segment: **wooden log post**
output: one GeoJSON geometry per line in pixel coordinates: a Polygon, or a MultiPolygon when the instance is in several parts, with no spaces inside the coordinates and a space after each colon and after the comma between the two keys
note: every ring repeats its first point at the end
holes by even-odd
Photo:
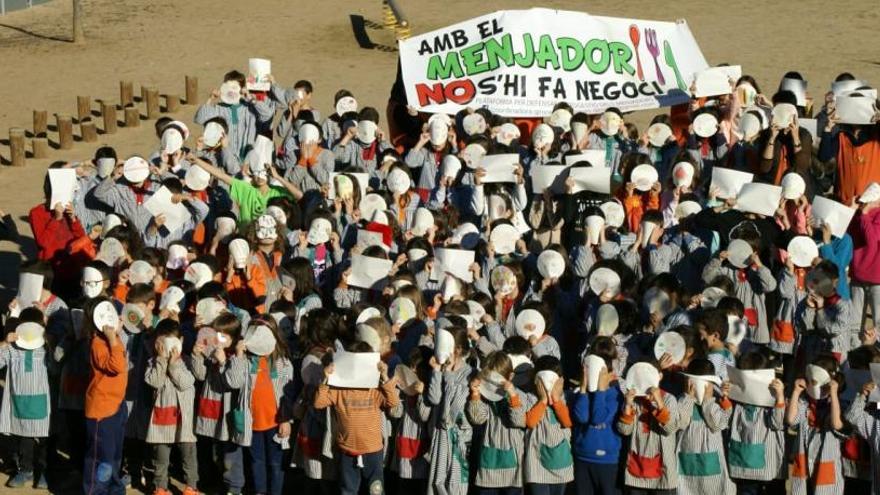
{"type": "Polygon", "coordinates": [[[185,84],[186,88],[185,91],[186,105],[194,105],[198,104],[198,78],[193,76],[185,76],[185,84]]]}
{"type": "Polygon", "coordinates": [[[133,105],[133,83],[130,81],[120,81],[120,108],[125,108],[133,105]]]}
{"type": "Polygon", "coordinates": [[[33,115],[33,129],[32,150],[34,158],[47,158],[49,151],[49,147],[47,134],[48,132],[48,112],[44,110],[34,110],[33,115]]]}
{"type": "Polygon", "coordinates": [[[101,106],[101,110],[103,121],[103,129],[105,134],[115,134],[117,131],[117,113],[115,105],[107,102],[102,102],[101,106]]]}
{"type": "Polygon", "coordinates": [[[34,110],[33,115],[33,129],[34,137],[39,138],[46,138],[48,130],[48,112],[44,110],[34,110]]]}
{"type": "Polygon", "coordinates": [[[19,167],[26,165],[25,135],[25,129],[21,128],[11,128],[9,131],[10,161],[12,166],[19,167]]]}
{"type": "Polygon", "coordinates": [[[124,109],[125,128],[129,128],[138,127],[140,122],[140,112],[137,107],[129,106],[124,109]]]}
{"type": "Polygon", "coordinates": [[[97,134],[97,127],[95,122],[90,119],[85,121],[80,124],[81,136],[82,140],[89,143],[96,142],[98,137],[97,134]]]}
{"type": "Polygon", "coordinates": [[[87,120],[91,120],[91,101],[90,96],[77,96],[77,119],[80,124],[87,120]]]}
{"type": "Polygon", "coordinates": [[[146,113],[147,119],[152,120],[158,118],[160,113],[159,98],[158,89],[150,87],[145,90],[146,113]]]}
{"type": "Polygon", "coordinates": [[[70,115],[62,114],[56,114],[56,120],[59,139],[59,148],[64,150],[72,148],[74,142],[72,117],[70,115]]]}
{"type": "Polygon", "coordinates": [[[175,113],[179,111],[180,107],[180,99],[179,95],[175,94],[166,94],[165,97],[166,104],[165,111],[168,113],[175,113]]]}

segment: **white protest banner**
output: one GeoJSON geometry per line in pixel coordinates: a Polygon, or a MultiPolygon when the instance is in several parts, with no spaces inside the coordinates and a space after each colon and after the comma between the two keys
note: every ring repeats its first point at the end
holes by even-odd
{"type": "Polygon", "coordinates": [[[594,167],[605,167],[606,163],[605,159],[606,153],[604,149],[600,150],[584,150],[578,153],[579,154],[565,155],[564,160],[566,165],[572,165],[581,161],[587,161],[594,167]]]}
{"type": "Polygon", "coordinates": [[[815,225],[820,227],[822,223],[827,223],[830,227],[833,235],[837,237],[842,237],[846,232],[855,213],[855,210],[841,203],[819,196],[815,196],[812,205],[812,216],[816,222],[822,222],[815,225]]]}
{"type": "Polygon", "coordinates": [[[328,378],[328,385],[343,388],[374,388],[378,387],[380,376],[377,366],[381,355],[375,352],[361,353],[353,353],[337,348],[333,355],[333,363],[334,371],[328,378]]]}
{"type": "Polygon", "coordinates": [[[440,248],[434,250],[434,262],[430,276],[431,280],[443,280],[444,276],[448,273],[460,279],[466,283],[473,283],[473,273],[469,270],[474,261],[475,252],[471,250],[440,248]]]}
{"type": "Polygon", "coordinates": [[[520,158],[518,154],[501,154],[497,155],[486,155],[481,161],[479,168],[483,168],[487,173],[480,180],[484,183],[507,183],[516,182],[515,172],[519,162],[520,158]]]}
{"type": "Polygon", "coordinates": [[[569,175],[575,182],[575,188],[570,192],[575,193],[583,191],[590,191],[602,194],[610,194],[611,190],[611,169],[603,167],[574,167],[569,169],[569,175]]]}
{"type": "Polygon", "coordinates": [[[247,90],[264,91],[269,91],[271,87],[271,83],[268,78],[271,74],[271,60],[256,58],[251,58],[248,63],[249,67],[246,83],[247,90]]]}
{"type": "Polygon", "coordinates": [[[64,207],[73,202],[74,195],[77,185],[77,181],[76,170],[72,168],[62,168],[58,169],[52,169],[48,170],[51,188],[50,209],[54,209],[56,205],[60,203],[64,207]]]}
{"type": "Polygon", "coordinates": [[[426,112],[455,113],[466,107],[486,107],[495,114],[512,117],[547,116],[558,101],[566,101],[578,112],[597,114],[610,107],[631,111],[685,103],[691,99],[688,90],[694,75],[708,66],[686,22],[664,22],[593,16],[585,13],[541,8],[510,10],[491,13],[399,42],[402,77],[409,105],[426,112]]]}
{"type": "Polygon", "coordinates": [[[163,226],[169,233],[173,233],[179,229],[191,215],[189,211],[182,202],[176,204],[172,200],[172,193],[167,187],[163,186],[151,196],[143,203],[143,207],[154,217],[164,215],[165,222],[163,226]]]}
{"type": "Polygon", "coordinates": [[[530,174],[532,185],[532,190],[534,194],[538,194],[542,193],[549,188],[554,193],[562,193],[564,190],[564,181],[567,176],[563,172],[569,167],[562,165],[535,165],[531,167],[530,174]]]}
{"type": "Polygon", "coordinates": [[[728,379],[730,383],[730,390],[729,395],[730,399],[740,403],[760,406],[765,407],[772,407],[776,405],[776,400],[769,387],[771,382],[775,379],[775,373],[773,369],[750,370],[740,370],[727,364],[728,379]]]}
{"type": "Polygon", "coordinates": [[[351,272],[348,278],[348,285],[368,289],[382,289],[387,281],[388,276],[393,266],[393,261],[361,255],[354,255],[351,259],[351,272]]]}

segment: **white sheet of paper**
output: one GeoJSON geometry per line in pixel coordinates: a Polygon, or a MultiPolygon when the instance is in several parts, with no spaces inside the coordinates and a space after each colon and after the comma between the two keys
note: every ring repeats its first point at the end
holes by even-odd
{"type": "Polygon", "coordinates": [[[695,89],[694,96],[699,97],[705,97],[729,94],[732,92],[730,80],[732,79],[734,83],[741,77],[742,73],[741,66],[712,67],[704,70],[695,74],[695,89]]]}
{"type": "Polygon", "coordinates": [[[590,191],[602,194],[610,194],[611,190],[611,169],[603,167],[578,167],[569,169],[569,175],[575,182],[575,186],[571,193],[577,193],[583,191],[590,191]]]}
{"type": "Polygon", "coordinates": [[[753,182],[753,174],[720,167],[714,167],[712,173],[712,178],[711,187],[717,187],[719,190],[719,197],[725,199],[737,197],[744,184],[753,182]]]}
{"type": "Polygon", "coordinates": [[[329,376],[328,385],[343,388],[378,388],[380,375],[377,367],[380,357],[380,353],[351,353],[338,348],[333,355],[334,372],[329,376]]]}
{"type": "Polygon", "coordinates": [[[475,258],[475,252],[472,250],[437,248],[434,252],[434,259],[433,268],[430,276],[431,280],[439,281],[443,279],[447,272],[467,283],[473,282],[473,274],[469,269],[475,258]]]}
{"type": "Polygon", "coordinates": [[[567,165],[572,165],[577,162],[582,161],[587,161],[594,167],[606,167],[605,158],[606,154],[604,150],[594,149],[596,150],[584,150],[576,155],[569,155],[564,157],[565,163],[567,165]]]}
{"type": "Polygon", "coordinates": [[[811,119],[799,118],[798,121],[800,127],[806,129],[811,135],[814,143],[818,142],[817,127],[817,119],[811,119]]]}
{"type": "Polygon", "coordinates": [[[859,80],[848,80],[846,81],[833,82],[831,86],[831,90],[835,97],[839,96],[843,94],[849,93],[855,90],[860,87],[869,86],[866,82],[859,80]]]}
{"type": "Polygon", "coordinates": [[[351,261],[351,272],[348,278],[348,285],[368,289],[382,289],[387,283],[388,276],[393,266],[393,261],[361,255],[353,255],[351,261]]]}
{"type": "Polygon", "coordinates": [[[165,216],[164,228],[170,233],[176,232],[186,221],[190,217],[190,213],[183,203],[174,204],[172,201],[172,193],[167,187],[163,186],[151,196],[143,203],[143,207],[155,217],[161,214],[165,216]]]}
{"type": "Polygon", "coordinates": [[[502,154],[500,155],[487,155],[481,160],[480,168],[485,169],[486,174],[482,179],[482,183],[508,183],[517,181],[514,173],[519,162],[519,154],[502,154]]]}
{"type": "Polygon", "coordinates": [[[852,96],[841,96],[836,98],[836,113],[841,124],[847,124],[864,125],[871,124],[875,111],[873,104],[876,100],[868,97],[852,96]]]}
{"type": "Polygon", "coordinates": [[[812,214],[813,218],[829,224],[833,235],[837,237],[842,237],[846,232],[855,213],[855,210],[841,203],[819,196],[815,196],[812,205],[812,214]]]}
{"type": "Polygon", "coordinates": [[[775,373],[773,369],[751,370],[740,370],[727,364],[728,379],[730,382],[730,391],[729,395],[730,399],[744,404],[748,404],[766,407],[772,407],[776,405],[776,400],[768,385],[775,379],[775,373]]]}
{"type": "Polygon", "coordinates": [[[782,187],[767,184],[750,182],[743,185],[737,197],[736,209],[740,211],[758,214],[772,218],[779,206],[782,195],[782,187]]]}
{"type": "Polygon", "coordinates": [[[264,91],[268,91],[271,87],[268,77],[271,73],[271,60],[256,58],[251,58],[249,61],[249,68],[247,88],[251,90],[264,91]]]}
{"type": "MultiPolygon", "coordinates": [[[[360,198],[366,197],[369,180],[369,174],[365,173],[346,173],[343,175],[348,175],[356,178],[360,192],[360,198]]],[[[331,200],[336,198],[334,177],[344,174],[342,173],[331,172],[329,183],[328,182],[329,189],[327,198],[331,200]]]]}
{"type": "Polygon", "coordinates": [[[61,169],[52,169],[48,170],[51,187],[50,209],[54,209],[55,206],[60,203],[63,207],[72,204],[77,184],[76,170],[71,168],[63,168],[61,169]]]}
{"type": "Polygon", "coordinates": [[[384,246],[383,237],[382,233],[370,231],[363,229],[359,229],[357,233],[357,238],[356,245],[362,249],[362,250],[372,246],[384,246]]]}
{"type": "Polygon", "coordinates": [[[41,297],[44,279],[42,275],[31,273],[20,273],[18,292],[16,297],[18,302],[18,309],[19,311],[32,306],[36,302],[40,301],[41,297]]]}
{"type": "Polygon", "coordinates": [[[564,181],[563,172],[569,167],[562,165],[536,165],[531,168],[530,174],[533,194],[538,194],[543,193],[546,189],[550,188],[552,192],[558,194],[564,192],[564,181]]]}

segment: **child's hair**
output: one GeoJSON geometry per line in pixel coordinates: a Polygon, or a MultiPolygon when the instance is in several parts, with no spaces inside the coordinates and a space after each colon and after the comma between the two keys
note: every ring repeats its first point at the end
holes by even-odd
{"type": "Polygon", "coordinates": [[[299,80],[293,85],[294,89],[302,89],[308,94],[313,93],[313,86],[311,82],[307,80],[299,80]]]}
{"type": "Polygon", "coordinates": [[[563,375],[561,361],[553,355],[545,355],[536,359],[534,363],[534,370],[536,373],[542,371],[552,371],[561,377],[563,375]]]}
{"type": "Polygon", "coordinates": [[[197,292],[197,299],[199,300],[209,298],[214,298],[226,302],[229,298],[228,293],[225,287],[222,283],[213,280],[204,284],[197,292]]]}
{"type": "Polygon", "coordinates": [[[180,179],[176,177],[170,177],[162,180],[162,186],[166,187],[172,194],[181,194],[183,191],[183,185],[180,179]]]}
{"type": "Polygon", "coordinates": [[[236,70],[233,70],[226,73],[223,78],[224,82],[233,81],[238,82],[241,87],[245,89],[246,83],[246,76],[242,73],[236,70]]]}
{"type": "Polygon", "coordinates": [[[698,358],[692,360],[687,367],[687,373],[693,375],[700,376],[715,375],[716,373],[713,363],[707,359],[702,358],[698,358]]]}
{"type": "Polygon", "coordinates": [[[157,135],[160,139],[165,129],[173,120],[173,119],[167,116],[163,116],[158,118],[154,125],[154,130],[157,135]]]}
{"type": "Polygon", "coordinates": [[[613,338],[605,336],[600,336],[595,338],[595,339],[590,347],[590,354],[600,357],[605,361],[606,366],[610,371],[613,367],[613,363],[617,358],[617,346],[613,338]]]}
{"type": "Polygon", "coordinates": [[[158,322],[155,328],[154,333],[155,337],[158,338],[169,336],[179,337],[181,333],[180,325],[177,321],[167,318],[158,322]]]}
{"type": "Polygon", "coordinates": [[[836,264],[829,260],[821,260],[817,265],[813,267],[811,271],[816,272],[820,274],[827,279],[832,280],[836,282],[839,278],[839,273],[838,268],[836,264]]]}
{"type": "Polygon", "coordinates": [[[391,326],[384,317],[374,317],[365,321],[364,324],[374,329],[380,338],[382,345],[380,352],[384,353],[388,351],[393,338],[391,326]]]}
{"type": "Polygon", "coordinates": [[[374,351],[370,344],[366,342],[360,341],[353,341],[346,347],[348,352],[355,353],[370,353],[374,352],[374,351]]]}
{"type": "Polygon", "coordinates": [[[868,370],[871,363],[880,363],[880,350],[874,345],[864,345],[866,346],[861,346],[849,352],[847,361],[851,369],[860,370],[868,370]]]}
{"type": "Polygon", "coordinates": [[[527,340],[520,336],[513,336],[506,339],[503,344],[502,349],[507,355],[516,355],[531,356],[531,347],[527,340]]]}
{"type": "Polygon", "coordinates": [[[269,313],[273,315],[280,313],[285,317],[280,321],[276,321],[279,326],[279,330],[282,335],[289,343],[294,343],[290,341],[297,336],[295,334],[294,324],[297,314],[297,308],[295,303],[284,299],[280,299],[273,302],[269,309],[269,313]]]}
{"type": "Polygon", "coordinates": [[[127,293],[125,302],[138,304],[139,303],[147,304],[151,301],[155,301],[155,293],[153,287],[149,284],[139,283],[132,286],[127,293]]]}
{"type": "Polygon", "coordinates": [[[494,351],[487,356],[482,362],[482,372],[487,373],[493,371],[497,373],[506,379],[510,379],[514,371],[512,363],[508,355],[502,351],[494,351]]]}
{"type": "Polygon", "coordinates": [[[466,358],[471,350],[471,345],[467,330],[466,328],[459,326],[451,326],[444,329],[452,334],[455,344],[455,349],[461,353],[462,358],[466,358]]]}
{"type": "Polygon", "coordinates": [[[726,340],[729,326],[726,312],[717,308],[713,308],[701,312],[696,319],[696,326],[698,330],[702,330],[708,335],[717,335],[720,340],[726,340]]]}
{"type": "Polygon", "coordinates": [[[768,364],[767,357],[762,352],[756,351],[752,351],[741,354],[737,360],[737,368],[743,370],[755,370],[767,368],[768,364]]]}
{"type": "Polygon", "coordinates": [[[726,294],[730,295],[735,293],[735,285],[733,281],[728,277],[723,275],[719,275],[711,280],[707,287],[714,287],[723,290],[726,294]]]}
{"type": "Polygon", "coordinates": [[[310,262],[307,258],[297,257],[287,261],[282,264],[282,269],[293,278],[295,285],[293,292],[293,296],[294,302],[298,302],[303,298],[317,291],[313,269],[310,262]]]}
{"type": "Polygon", "coordinates": [[[141,260],[145,261],[154,268],[155,268],[157,273],[162,273],[164,269],[166,261],[165,253],[161,249],[149,247],[142,250],[140,258],[141,260]]]}
{"type": "Polygon", "coordinates": [[[102,146],[96,149],[93,159],[96,164],[99,159],[108,158],[117,159],[117,154],[114,148],[107,146],[102,146]]]}
{"type": "Polygon", "coordinates": [[[635,141],[639,139],[639,131],[638,127],[634,124],[629,122],[625,122],[624,127],[626,130],[626,135],[628,139],[635,141]]]}
{"type": "Polygon", "coordinates": [[[300,336],[303,349],[310,349],[313,347],[331,347],[336,339],[343,333],[343,329],[339,317],[327,308],[315,308],[307,313],[303,318],[301,322],[300,336]]]}
{"type": "Polygon", "coordinates": [[[17,319],[17,324],[28,322],[38,323],[43,327],[46,323],[46,318],[43,312],[39,308],[35,307],[29,307],[21,310],[21,311],[17,319]]]}
{"type": "Polygon", "coordinates": [[[430,359],[434,354],[433,349],[426,346],[420,346],[413,349],[410,353],[406,362],[406,363],[417,375],[420,381],[426,384],[431,374],[430,364],[430,359]]]}
{"type": "Polygon", "coordinates": [[[745,306],[741,300],[732,296],[726,296],[720,299],[716,308],[717,309],[727,315],[733,315],[742,318],[745,312],[745,306]]]}
{"type": "Polygon", "coordinates": [[[211,326],[214,330],[230,337],[233,342],[238,340],[241,336],[241,321],[234,314],[227,312],[223,312],[218,315],[212,323],[211,326]]]}

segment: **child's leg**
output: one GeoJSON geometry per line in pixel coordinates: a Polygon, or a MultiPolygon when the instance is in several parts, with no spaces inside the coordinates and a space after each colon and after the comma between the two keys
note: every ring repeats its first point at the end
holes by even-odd
{"type": "Polygon", "coordinates": [[[880,316],[880,297],[880,285],[873,285],[869,287],[871,303],[870,305],[872,313],[872,320],[877,321],[880,316]]]}
{"type": "Polygon", "coordinates": [[[35,472],[40,475],[45,476],[47,469],[47,459],[49,448],[50,438],[36,438],[34,441],[33,464],[35,472]]]}
{"type": "Polygon", "coordinates": [[[83,470],[83,486],[84,492],[93,495],[103,495],[109,493],[121,493],[125,491],[119,480],[119,471],[122,455],[122,441],[127,413],[124,402],[113,416],[99,420],[87,419],[86,424],[87,440],[83,470]]]}
{"type": "Polygon", "coordinates": [[[283,454],[284,452],[280,444],[274,441],[274,438],[277,433],[277,428],[272,429],[263,433],[265,456],[267,466],[269,483],[269,489],[268,493],[272,495],[281,495],[283,491],[284,477],[284,471],[282,465],[283,454]]]}
{"type": "Polygon", "coordinates": [[[151,446],[152,448],[152,462],[154,470],[153,481],[154,488],[164,490],[168,488],[168,470],[170,462],[171,448],[171,444],[155,444],[151,446]]]}
{"type": "Polygon", "coordinates": [[[374,453],[360,456],[363,467],[361,469],[361,477],[368,488],[369,495],[383,495],[385,491],[384,488],[384,451],[379,451],[374,453]]]}
{"type": "Polygon", "coordinates": [[[69,444],[67,450],[70,457],[70,462],[74,469],[78,471],[82,470],[84,463],[84,447],[86,443],[85,419],[83,410],[65,410],[66,427],[68,434],[69,444]]]}
{"type": "Polygon", "coordinates": [[[245,484],[243,466],[243,451],[242,447],[231,442],[223,442],[218,444],[222,454],[224,470],[223,473],[223,480],[228,492],[236,495],[241,494],[245,484]]]}
{"type": "Polygon", "coordinates": [[[736,485],[737,491],[737,495],[763,495],[764,491],[764,487],[762,482],[751,480],[734,479],[733,481],[736,485]]]}
{"type": "MultiPolygon", "coordinates": [[[[550,495],[550,488],[552,485],[540,483],[528,483],[527,486],[527,493],[530,495],[550,495]]],[[[586,492],[578,492],[581,493],[588,493],[586,492]]]]}
{"type": "Polygon", "coordinates": [[[616,495],[620,492],[617,487],[618,465],[614,464],[603,464],[589,463],[590,477],[594,487],[594,493],[598,495],[616,495]]]}
{"type": "Polygon", "coordinates": [[[196,443],[180,443],[178,447],[180,454],[182,466],[184,474],[184,479],[186,486],[196,488],[198,484],[199,478],[196,443]]]}
{"type": "Polygon", "coordinates": [[[18,462],[17,464],[18,472],[32,474],[34,470],[34,454],[36,439],[28,437],[17,437],[18,443],[18,462]]]}
{"type": "Polygon", "coordinates": [[[340,495],[357,495],[359,490],[361,477],[360,469],[358,466],[358,457],[341,453],[339,456],[339,479],[340,495]]]}
{"type": "Polygon", "coordinates": [[[264,494],[268,493],[267,465],[266,452],[267,447],[266,444],[265,432],[252,431],[252,435],[250,449],[249,447],[252,480],[254,493],[260,494],[264,494]]]}

